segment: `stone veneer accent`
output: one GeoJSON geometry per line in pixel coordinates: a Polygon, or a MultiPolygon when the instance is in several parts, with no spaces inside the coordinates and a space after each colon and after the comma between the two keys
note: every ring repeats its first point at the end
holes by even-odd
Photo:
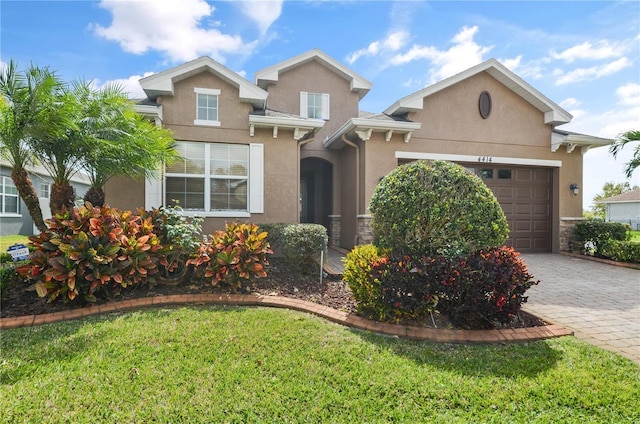
{"type": "Polygon", "coordinates": [[[572,241],[572,237],[571,233],[576,222],[584,221],[587,218],[579,217],[560,217],[559,236],[559,242],[560,246],[559,247],[561,252],[570,252],[575,251],[579,252],[580,248],[577,246],[569,246],[572,241]]]}
{"type": "Polygon", "coordinates": [[[329,215],[329,247],[337,247],[340,245],[341,235],[341,215],[329,215]]]}
{"type": "Polygon", "coordinates": [[[372,220],[372,215],[357,215],[357,229],[358,227],[357,235],[357,239],[356,244],[360,245],[364,244],[373,243],[372,220]]]}

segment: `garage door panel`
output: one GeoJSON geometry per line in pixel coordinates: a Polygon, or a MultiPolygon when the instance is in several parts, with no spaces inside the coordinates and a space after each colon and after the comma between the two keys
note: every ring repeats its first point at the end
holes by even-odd
{"type": "Polygon", "coordinates": [[[549,205],[547,204],[534,204],[532,205],[533,209],[533,215],[536,216],[543,216],[548,217],[549,215],[549,205]]]}
{"type": "Polygon", "coordinates": [[[515,223],[513,230],[517,232],[530,232],[533,230],[532,221],[530,220],[516,220],[515,223]]]}
{"type": "Polygon", "coordinates": [[[536,232],[548,232],[550,229],[549,221],[547,220],[533,220],[533,230],[536,232]]]}

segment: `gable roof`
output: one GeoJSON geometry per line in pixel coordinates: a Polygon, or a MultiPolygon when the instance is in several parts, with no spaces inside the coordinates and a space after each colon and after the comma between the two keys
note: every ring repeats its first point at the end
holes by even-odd
{"type": "Polygon", "coordinates": [[[310,61],[315,60],[340,76],[350,82],[351,90],[358,93],[360,99],[364,97],[372,87],[372,83],[363,77],[351,70],[317,48],[309,51],[256,72],[255,79],[257,85],[266,90],[268,85],[277,83],[280,74],[310,61]]]}
{"type": "Polygon", "coordinates": [[[264,108],[268,93],[236,73],[227,68],[209,57],[204,56],[175,67],[141,79],[139,82],[149,99],[154,100],[159,96],[165,95],[170,96],[174,96],[174,83],[203,72],[210,72],[218,76],[230,84],[238,88],[240,101],[250,103],[258,108],[264,108]]]}
{"type": "Polygon", "coordinates": [[[640,202],[640,189],[637,189],[630,191],[614,196],[600,200],[598,203],[631,203],[640,202]]]}
{"type": "Polygon", "coordinates": [[[544,113],[545,123],[553,126],[570,122],[572,118],[571,114],[549,99],[495,59],[490,59],[455,75],[438,82],[419,91],[404,97],[383,112],[392,115],[399,115],[423,109],[423,98],[438,92],[482,72],[486,72],[539,110],[544,113]]]}

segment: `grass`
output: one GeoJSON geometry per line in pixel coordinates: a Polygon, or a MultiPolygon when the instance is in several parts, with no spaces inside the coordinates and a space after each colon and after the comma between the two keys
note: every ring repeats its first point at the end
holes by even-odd
{"type": "Polygon", "coordinates": [[[27,236],[17,235],[11,235],[9,236],[4,236],[0,237],[0,252],[6,252],[9,247],[14,244],[26,244],[30,241],[27,236]]]}
{"type": "Polygon", "coordinates": [[[640,367],[626,359],[569,337],[522,344],[488,346],[437,344],[390,338],[348,329],[307,314],[286,310],[261,308],[191,307],[134,311],[37,327],[3,331],[0,343],[0,406],[4,422],[361,422],[508,423],[640,423],[640,367]]]}
{"type": "Polygon", "coordinates": [[[640,231],[637,231],[633,230],[628,232],[632,235],[631,236],[630,240],[634,242],[640,243],[640,231]]]}

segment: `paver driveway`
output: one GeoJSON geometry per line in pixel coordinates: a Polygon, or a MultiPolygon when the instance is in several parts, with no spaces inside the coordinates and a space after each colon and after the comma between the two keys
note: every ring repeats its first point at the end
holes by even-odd
{"type": "Polygon", "coordinates": [[[619,353],[640,364],[640,270],[625,268],[558,254],[522,254],[530,272],[541,283],[526,291],[529,298],[523,309],[548,320],[572,329],[577,338],[609,350],[619,353]]]}

